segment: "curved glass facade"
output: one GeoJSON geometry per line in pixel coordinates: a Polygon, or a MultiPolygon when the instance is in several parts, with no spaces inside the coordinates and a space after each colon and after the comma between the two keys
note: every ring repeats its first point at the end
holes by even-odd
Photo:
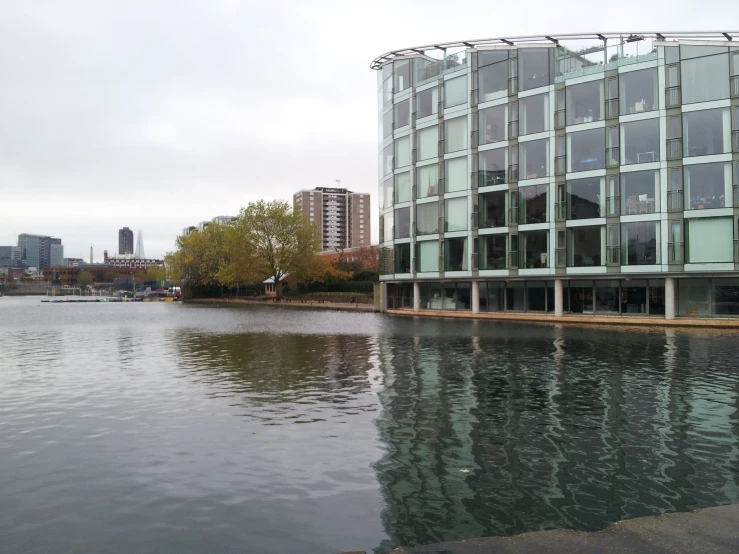
{"type": "Polygon", "coordinates": [[[590,35],[517,40],[501,39],[444,48],[425,47],[388,54],[374,62],[378,77],[379,170],[382,281],[387,282],[388,307],[413,307],[420,309],[454,309],[658,315],[674,312],[679,315],[739,315],[739,48],[721,36],[701,41],[626,34],[597,38],[590,35]],[[457,283],[452,289],[480,291],[468,298],[422,295],[415,283],[457,283]],[[708,299],[692,305],[693,289],[703,282],[708,299]]]}

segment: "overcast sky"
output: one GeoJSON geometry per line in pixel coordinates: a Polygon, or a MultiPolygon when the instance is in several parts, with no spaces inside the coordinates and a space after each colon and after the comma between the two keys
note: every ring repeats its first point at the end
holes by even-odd
{"type": "MultiPolygon", "coordinates": [[[[601,31],[738,30],[739,16],[736,0],[583,2],[525,1],[341,1],[252,2],[229,0],[26,1],[0,0],[0,245],[16,244],[18,234],[24,232],[62,237],[67,257],[88,257],[91,242],[98,262],[104,249],[117,252],[117,230],[124,225],[143,232],[147,256],[160,256],[172,249],[181,228],[218,215],[232,215],[252,200],[277,198],[289,201],[297,189],[336,185],[373,194],[373,214],[377,208],[377,112],[376,75],[368,66],[374,57],[392,49],[436,42],[526,34],[601,31]]],[[[377,241],[377,222],[373,220],[373,241],[377,241]]]]}

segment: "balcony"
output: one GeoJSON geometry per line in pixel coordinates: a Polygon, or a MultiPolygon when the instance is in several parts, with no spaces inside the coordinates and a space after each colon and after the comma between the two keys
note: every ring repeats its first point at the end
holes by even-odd
{"type": "Polygon", "coordinates": [[[671,138],[667,140],[667,159],[670,160],[678,159],[682,158],[682,149],[683,151],[682,142],[682,138],[671,138]]]}
{"type": "Polygon", "coordinates": [[[613,98],[611,99],[606,99],[605,104],[605,111],[606,119],[619,118],[619,98],[613,98]]]}
{"type": "Polygon", "coordinates": [[[508,267],[511,269],[517,269],[518,267],[518,251],[516,250],[512,250],[509,252],[508,259],[508,267]]]}
{"type": "Polygon", "coordinates": [[[739,75],[735,75],[730,77],[730,88],[731,96],[732,98],[739,97],[739,75]]]}
{"type": "MultiPolygon", "coordinates": [[[[683,242],[668,242],[668,264],[683,264],[683,242]]],[[[735,256],[736,254],[736,240],[735,242],[735,256]]]]}
{"type": "Polygon", "coordinates": [[[620,265],[620,253],[621,251],[620,246],[611,245],[606,247],[606,266],[616,266],[620,265]]]}
{"type": "Polygon", "coordinates": [[[620,164],[620,154],[619,147],[606,148],[606,168],[618,167],[620,164]]]}
{"type": "Polygon", "coordinates": [[[566,267],[566,248],[555,248],[555,267],[566,267]]]}
{"type": "Polygon", "coordinates": [[[620,196],[610,196],[606,198],[606,214],[608,217],[619,216],[620,212],[620,196]]]}
{"type": "Polygon", "coordinates": [[[508,139],[514,139],[518,137],[519,130],[518,121],[519,120],[514,120],[516,121],[510,121],[508,124],[508,139]]]}
{"type": "Polygon", "coordinates": [[[519,168],[518,164],[510,164],[508,167],[508,183],[517,182],[519,178],[519,168]]]}
{"type": "Polygon", "coordinates": [[[683,190],[668,190],[667,193],[667,212],[680,212],[684,210],[683,203],[683,190]]]}
{"type": "Polygon", "coordinates": [[[564,128],[566,124],[565,116],[565,112],[564,108],[559,110],[556,110],[554,114],[555,118],[555,129],[560,129],[564,128]]]}
{"type": "Polygon", "coordinates": [[[674,86],[672,87],[667,87],[665,90],[665,106],[667,109],[681,106],[681,91],[680,86],[674,86]]]}
{"type": "Polygon", "coordinates": [[[554,211],[554,217],[555,221],[564,221],[566,218],[566,202],[555,202],[554,211]]]}
{"type": "Polygon", "coordinates": [[[566,172],[566,155],[561,155],[559,156],[555,156],[555,175],[564,175],[566,172]]]}

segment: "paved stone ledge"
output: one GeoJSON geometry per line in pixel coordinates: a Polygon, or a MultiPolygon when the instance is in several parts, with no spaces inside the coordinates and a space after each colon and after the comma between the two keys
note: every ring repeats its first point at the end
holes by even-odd
{"type": "Polygon", "coordinates": [[[689,512],[677,513],[626,520],[612,525],[601,531],[588,533],[563,530],[556,530],[527,533],[511,537],[490,537],[392,550],[392,554],[495,554],[558,553],[578,554],[703,553],[726,554],[739,552],[739,505],[730,505],[689,512]]]}
{"type": "Polygon", "coordinates": [[[434,317],[528,322],[560,324],[642,326],[677,327],[701,327],[739,329],[739,318],[677,318],[673,320],[667,320],[661,317],[615,316],[575,315],[565,315],[558,317],[548,314],[504,313],[487,312],[475,314],[465,311],[424,310],[416,312],[409,309],[393,309],[386,312],[390,314],[415,317],[434,317]]]}
{"type": "Polygon", "coordinates": [[[337,303],[312,301],[302,302],[298,301],[288,302],[259,301],[237,298],[196,298],[194,299],[186,299],[185,303],[220,304],[230,303],[277,307],[294,308],[307,308],[370,312],[374,310],[373,304],[359,304],[337,303]]]}

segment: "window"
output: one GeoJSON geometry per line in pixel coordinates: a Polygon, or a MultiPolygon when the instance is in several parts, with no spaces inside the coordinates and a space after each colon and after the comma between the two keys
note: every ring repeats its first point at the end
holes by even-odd
{"type": "Polygon", "coordinates": [[[550,72],[550,59],[554,59],[550,48],[521,48],[518,53],[518,74],[519,90],[524,91],[539,87],[551,85],[550,72]]]}
{"type": "Polygon", "coordinates": [[[411,146],[410,136],[406,136],[395,140],[395,159],[396,163],[394,167],[399,168],[409,166],[411,162],[411,151],[410,144],[411,146]]]}
{"type": "Polygon", "coordinates": [[[467,270],[467,240],[464,236],[459,238],[446,239],[444,247],[444,271],[463,271],[467,270]]]}
{"type": "Polygon", "coordinates": [[[532,96],[519,99],[519,135],[524,135],[537,133],[549,130],[549,94],[539,94],[541,95],[532,96]]]}
{"type": "Polygon", "coordinates": [[[506,110],[507,106],[505,105],[496,106],[484,109],[479,112],[479,127],[480,145],[483,145],[506,140],[506,110]]]}
{"type": "Polygon", "coordinates": [[[622,165],[653,162],[659,160],[659,153],[660,149],[659,120],[656,118],[621,124],[621,150],[622,165]]]}
{"type": "Polygon", "coordinates": [[[420,235],[435,234],[439,232],[439,203],[437,202],[418,204],[416,207],[416,222],[417,234],[420,235]]]}
{"type": "Polygon", "coordinates": [[[627,215],[660,212],[660,207],[659,203],[660,199],[659,171],[641,171],[637,172],[630,172],[621,174],[621,190],[622,208],[621,213],[627,215]]]}
{"type": "Polygon", "coordinates": [[[620,73],[619,77],[620,87],[620,114],[623,115],[658,110],[657,90],[658,88],[658,77],[657,68],[651,68],[649,69],[620,73]]]}
{"type": "Polygon", "coordinates": [[[527,224],[538,223],[544,223],[547,221],[548,205],[548,196],[549,184],[519,187],[519,198],[521,223],[527,224]]]}
{"type": "Polygon", "coordinates": [[[467,141],[468,135],[467,116],[464,116],[444,121],[445,137],[445,152],[450,153],[466,149],[468,140],[467,141]]]}
{"type": "Polygon", "coordinates": [[[660,263],[659,221],[648,221],[646,222],[633,222],[621,224],[621,240],[622,252],[621,265],[651,265],[660,263]]]}
{"type": "Polygon", "coordinates": [[[582,267],[599,266],[604,265],[605,257],[605,226],[586,226],[584,227],[572,227],[567,229],[567,240],[568,266],[575,267],[582,267]]]}
{"type": "Polygon", "coordinates": [[[716,100],[729,98],[729,61],[728,54],[724,54],[687,60],[683,60],[680,65],[682,89],[682,103],[686,104],[716,100]]]}
{"type": "Polygon", "coordinates": [[[381,134],[382,140],[392,135],[393,129],[393,125],[394,113],[392,109],[390,109],[382,116],[381,129],[381,134]]]}
{"type": "Polygon", "coordinates": [[[495,270],[506,269],[507,266],[506,253],[507,234],[496,234],[479,237],[480,254],[480,259],[479,270],[495,270]]]}
{"type": "Polygon", "coordinates": [[[417,131],[418,151],[418,160],[423,160],[438,157],[439,146],[438,143],[439,141],[438,126],[433,126],[417,131]]]}
{"type": "Polygon", "coordinates": [[[488,150],[479,152],[478,157],[479,170],[478,172],[479,186],[482,187],[503,184],[506,182],[506,148],[497,148],[499,149],[488,150]]]}
{"type": "Polygon", "coordinates": [[[683,155],[687,157],[726,153],[731,151],[730,136],[730,113],[728,108],[713,109],[689,112],[683,114],[683,155]]]}
{"type": "Polygon", "coordinates": [[[723,208],[732,206],[731,171],[731,163],[717,163],[690,165],[684,167],[685,210],[699,210],[723,208]]]}
{"type": "Polygon", "coordinates": [[[507,96],[508,92],[508,72],[507,51],[504,61],[480,67],[480,58],[484,59],[483,51],[478,54],[478,99],[480,103],[507,96]]]}
{"type": "Polygon", "coordinates": [[[394,112],[395,128],[398,129],[410,125],[410,100],[407,99],[399,103],[394,106],[394,112]]]}
{"type": "Polygon", "coordinates": [[[434,87],[418,92],[416,95],[416,117],[421,118],[433,115],[438,113],[438,87],[434,87]]]}
{"type": "Polygon", "coordinates": [[[409,202],[411,199],[411,192],[410,173],[408,172],[395,175],[395,203],[409,202]]]}
{"type": "Polygon", "coordinates": [[[467,156],[445,160],[445,192],[454,192],[463,190],[467,190],[470,178],[468,173],[467,156]]]}
{"type": "Polygon", "coordinates": [[[467,197],[462,197],[460,198],[450,199],[445,201],[445,231],[450,232],[467,230],[468,226],[468,214],[467,197]]]}
{"type": "Polygon", "coordinates": [[[508,60],[510,51],[507,49],[498,49],[494,50],[480,50],[478,53],[478,67],[481,67],[496,63],[501,62],[508,60]]]}
{"type": "Polygon", "coordinates": [[[733,262],[733,219],[729,217],[725,218],[711,218],[686,219],[687,263],[704,263],[733,262]]]}
{"type": "Polygon", "coordinates": [[[411,60],[402,60],[394,62],[394,63],[395,89],[396,93],[403,91],[411,86],[411,81],[410,77],[411,73],[411,60]]]}
{"type": "Polygon", "coordinates": [[[525,287],[526,283],[518,281],[518,282],[507,282],[505,291],[506,295],[506,311],[525,311],[525,287]]]}
{"type": "Polygon", "coordinates": [[[713,279],[713,285],[714,315],[739,315],[739,280],[735,279],[713,279]]]}
{"type": "Polygon", "coordinates": [[[595,121],[603,120],[604,92],[604,85],[603,80],[599,80],[566,87],[566,103],[567,125],[573,125],[595,121]]]}
{"type": "Polygon", "coordinates": [[[605,196],[605,178],[601,177],[596,177],[592,178],[580,179],[567,181],[567,218],[572,220],[598,218],[602,217],[603,209],[603,200],[605,196]]]}
{"type": "Polygon", "coordinates": [[[528,141],[519,143],[519,148],[520,164],[522,167],[522,177],[526,179],[540,178],[548,175],[549,147],[549,139],[539,139],[541,140],[528,141]]]}
{"type": "Polygon", "coordinates": [[[543,268],[548,267],[548,230],[532,231],[519,233],[519,241],[521,249],[520,251],[522,268],[543,268]]]}
{"type": "Polygon", "coordinates": [[[508,191],[498,191],[479,195],[478,209],[480,214],[480,228],[502,227],[506,225],[507,199],[508,195],[508,191]]]}
{"type": "Polygon", "coordinates": [[[381,241],[385,242],[393,240],[393,229],[394,215],[392,211],[383,215],[383,216],[380,222],[381,223],[380,236],[381,241]]]}
{"type": "Polygon", "coordinates": [[[464,104],[467,102],[467,75],[444,81],[444,107],[448,108],[464,104]]]}
{"type": "Polygon", "coordinates": [[[417,185],[417,198],[423,198],[431,196],[435,196],[439,194],[438,171],[438,164],[434,163],[434,164],[425,166],[417,167],[416,171],[417,185]]]}
{"type": "Polygon", "coordinates": [[[567,160],[568,172],[574,172],[587,171],[605,168],[605,129],[601,128],[567,134],[567,145],[568,151],[567,160]]]}
{"type": "Polygon", "coordinates": [[[417,243],[417,272],[437,272],[439,269],[439,242],[435,240],[429,241],[421,241],[417,243]]]}
{"type": "Polygon", "coordinates": [[[382,151],[380,155],[380,175],[383,177],[393,172],[394,148],[393,144],[388,144],[382,151]]]}
{"type": "Polygon", "coordinates": [[[395,273],[411,273],[411,266],[410,243],[405,244],[395,245],[394,250],[395,269],[395,273]]]}

